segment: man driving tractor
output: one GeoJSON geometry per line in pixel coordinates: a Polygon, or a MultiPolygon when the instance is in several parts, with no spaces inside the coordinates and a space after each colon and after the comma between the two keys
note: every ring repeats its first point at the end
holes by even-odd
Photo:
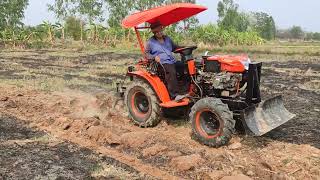
{"type": "Polygon", "coordinates": [[[172,53],[172,52],[178,48],[178,46],[172,41],[170,37],[164,35],[163,31],[163,27],[160,22],[155,22],[150,25],[151,30],[154,36],[152,37],[148,40],[145,53],[146,53],[148,60],[153,59],[157,62],[163,65],[163,66],[165,70],[165,80],[167,84],[170,96],[174,99],[178,100],[182,98],[184,97],[180,95],[178,95],[178,83],[176,73],[176,67],[180,68],[183,64],[178,63],[172,53]]]}
{"type": "Polygon", "coordinates": [[[142,54],[149,60],[140,60],[133,66],[128,67],[127,76],[130,77],[130,82],[124,86],[118,83],[117,90],[124,98],[129,118],[137,125],[141,127],[153,127],[159,124],[164,110],[170,109],[175,111],[179,108],[186,108],[189,112],[189,118],[192,130],[191,137],[201,143],[213,147],[219,147],[229,142],[236,127],[250,135],[260,136],[290,120],[295,116],[284,107],[282,96],[277,96],[261,101],[260,83],[262,63],[249,61],[248,56],[222,55],[211,55],[205,54],[198,62],[193,56],[193,51],[198,47],[192,46],[178,48],[170,38],[162,33],[163,27],[176,23],[206,10],[206,7],[188,3],[179,3],[158,7],[132,14],[122,21],[122,26],[126,28],[134,28],[136,33],[142,54]],[[148,40],[146,50],[143,44],[139,30],[150,28],[139,26],[144,23],[150,23],[154,36],[148,40]],[[179,100],[178,91],[184,90],[182,84],[186,85],[188,94],[179,100]],[[181,64],[186,68],[182,75],[176,65],[181,64]],[[181,61],[176,61],[172,53],[180,53],[181,61]],[[162,66],[154,66],[160,63],[162,66]]]}

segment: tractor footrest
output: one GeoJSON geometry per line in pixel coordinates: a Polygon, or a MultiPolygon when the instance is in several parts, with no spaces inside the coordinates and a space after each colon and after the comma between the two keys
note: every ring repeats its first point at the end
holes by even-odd
{"type": "Polygon", "coordinates": [[[176,100],[165,102],[166,103],[161,103],[160,106],[162,107],[169,108],[176,107],[185,106],[189,105],[190,101],[189,98],[185,98],[179,101],[174,101],[176,100]]]}

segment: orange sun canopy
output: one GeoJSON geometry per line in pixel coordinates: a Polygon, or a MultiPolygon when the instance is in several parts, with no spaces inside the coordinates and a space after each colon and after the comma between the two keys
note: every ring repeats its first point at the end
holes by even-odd
{"type": "Polygon", "coordinates": [[[203,11],[207,10],[207,8],[203,6],[193,4],[189,3],[175,3],[177,4],[168,5],[155,8],[133,14],[125,18],[122,22],[122,26],[125,28],[137,27],[139,25],[146,22],[151,23],[153,23],[159,21],[163,26],[167,26],[195,15],[203,11]]]}

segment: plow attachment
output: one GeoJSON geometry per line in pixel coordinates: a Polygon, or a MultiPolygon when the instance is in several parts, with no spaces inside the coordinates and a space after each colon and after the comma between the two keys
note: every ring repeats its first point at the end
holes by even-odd
{"type": "Polygon", "coordinates": [[[245,109],[244,115],[244,119],[248,128],[257,136],[261,136],[262,135],[283,124],[293,118],[295,115],[291,113],[285,108],[283,103],[282,96],[277,96],[262,102],[257,106],[254,105],[249,107],[245,109]]]}

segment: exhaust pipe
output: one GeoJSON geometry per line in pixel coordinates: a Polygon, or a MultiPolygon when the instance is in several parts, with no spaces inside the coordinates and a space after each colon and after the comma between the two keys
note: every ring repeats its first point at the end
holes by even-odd
{"type": "Polygon", "coordinates": [[[290,113],[284,106],[282,96],[276,96],[260,103],[259,103],[258,107],[257,105],[253,105],[249,107],[244,110],[244,119],[248,128],[257,136],[260,136],[285,123],[286,122],[295,117],[295,114],[290,113]]]}

